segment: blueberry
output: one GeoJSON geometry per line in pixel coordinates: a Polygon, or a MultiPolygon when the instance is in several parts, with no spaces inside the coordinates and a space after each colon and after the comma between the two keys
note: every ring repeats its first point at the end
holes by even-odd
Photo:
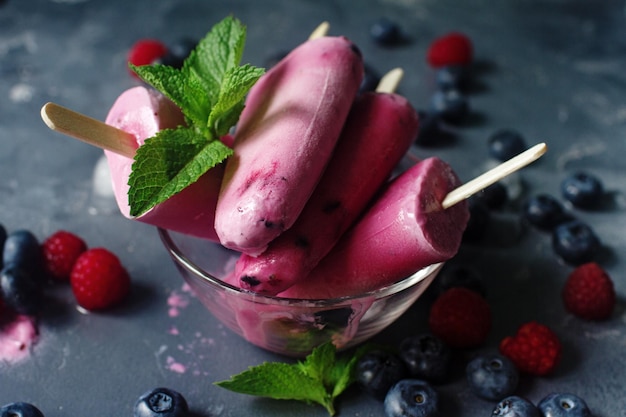
{"type": "Polygon", "coordinates": [[[26,230],[18,230],[9,234],[6,239],[3,250],[3,265],[14,264],[18,265],[23,269],[29,270],[35,276],[41,272],[43,257],[40,245],[34,234],[26,230]]]}
{"type": "Polygon", "coordinates": [[[33,315],[37,313],[40,307],[41,291],[39,286],[28,270],[21,267],[13,263],[9,263],[4,266],[0,272],[0,293],[6,305],[12,308],[17,312],[22,314],[33,315]]]}
{"type": "Polygon", "coordinates": [[[362,390],[378,399],[382,400],[391,386],[407,376],[407,370],[403,361],[396,355],[390,352],[379,350],[373,350],[360,357],[356,365],[355,372],[355,380],[362,390]]]}
{"type": "Polygon", "coordinates": [[[185,59],[186,59],[195,48],[198,42],[194,39],[188,38],[182,38],[170,45],[167,50],[166,54],[154,63],[158,63],[176,68],[181,68],[185,59]]]}
{"type": "Polygon", "coordinates": [[[456,89],[450,89],[448,90],[437,90],[433,95],[431,101],[431,110],[444,121],[453,125],[457,125],[463,122],[468,117],[470,108],[466,96],[456,89]]]}
{"type": "Polygon", "coordinates": [[[284,50],[280,50],[273,53],[267,56],[264,60],[264,65],[266,69],[269,69],[273,67],[285,57],[287,56],[289,52],[284,50]]]}
{"type": "Polygon", "coordinates": [[[502,208],[508,201],[508,192],[506,186],[500,182],[496,182],[480,191],[474,195],[474,197],[484,203],[488,208],[492,210],[496,210],[502,208]]]}
{"type": "Polygon", "coordinates": [[[33,405],[29,403],[23,402],[14,402],[5,405],[0,408],[0,417],[44,417],[43,413],[39,409],[33,405]]]}
{"type": "Polygon", "coordinates": [[[179,392],[166,388],[156,388],[141,395],[135,404],[133,417],[186,417],[189,412],[188,405],[185,399],[179,392]]]}
{"type": "Polygon", "coordinates": [[[468,385],[474,394],[481,398],[489,400],[499,400],[504,397],[511,395],[517,387],[519,380],[519,374],[514,364],[506,357],[497,353],[477,356],[468,363],[466,367],[466,376],[468,385]]]}
{"type": "Polygon", "coordinates": [[[523,397],[515,396],[509,396],[500,401],[493,410],[492,417],[542,417],[538,408],[531,402],[523,397]]]}
{"type": "Polygon", "coordinates": [[[378,85],[380,81],[380,77],[376,71],[367,64],[364,67],[364,75],[363,79],[359,88],[359,92],[375,91],[375,90],[378,85]]]}
{"type": "Polygon", "coordinates": [[[541,194],[532,197],[525,201],[522,207],[522,215],[529,223],[538,228],[544,230],[551,230],[560,224],[572,219],[566,213],[561,203],[555,198],[548,194],[541,194]]]}
{"type": "Polygon", "coordinates": [[[475,269],[462,265],[445,264],[437,278],[439,290],[440,294],[454,287],[463,287],[474,291],[485,297],[487,293],[483,280],[479,273],[475,269]]]}
{"type": "MultiPolygon", "coordinates": [[[[0,224],[0,254],[3,253],[4,249],[5,242],[7,237],[7,233],[6,230],[2,224],[0,224]]],[[[3,262],[3,260],[1,256],[0,258],[0,268],[2,268],[3,262]]]]}
{"type": "Polygon", "coordinates": [[[387,18],[380,18],[370,26],[370,37],[377,43],[383,45],[392,45],[400,43],[402,40],[402,33],[398,24],[387,18]]]}
{"type": "Polygon", "coordinates": [[[591,174],[583,172],[577,172],[570,175],[563,180],[561,184],[561,191],[564,198],[569,201],[575,206],[579,208],[591,208],[597,205],[601,202],[604,192],[604,188],[602,182],[596,177],[591,174]]]}
{"type": "Polygon", "coordinates": [[[567,393],[552,393],[547,396],[538,403],[538,407],[543,416],[544,417],[591,417],[592,415],[590,410],[584,400],[575,394],[567,393]]]}
{"type": "Polygon", "coordinates": [[[385,398],[384,403],[384,409],[387,417],[433,417],[439,415],[439,398],[437,392],[428,382],[416,379],[404,379],[392,386],[385,398]]]}
{"type": "Polygon", "coordinates": [[[561,224],[554,229],[552,235],[552,245],[554,250],[566,263],[574,265],[579,265],[593,260],[600,248],[601,244],[599,239],[593,230],[589,225],[578,220],[574,220],[569,222],[561,224]]]}
{"type": "Polygon", "coordinates": [[[463,65],[457,66],[446,66],[438,69],[435,75],[437,87],[441,90],[445,91],[448,90],[457,90],[462,91],[466,89],[469,81],[468,67],[463,65]]]}
{"type": "Polygon", "coordinates": [[[436,144],[442,136],[442,132],[441,128],[439,115],[432,112],[418,111],[419,121],[419,128],[418,135],[416,139],[417,144],[426,146],[436,144]]]}
{"type": "Polygon", "coordinates": [[[451,357],[451,349],[440,339],[431,334],[424,334],[405,338],[400,344],[398,355],[404,362],[411,377],[425,380],[434,383],[441,383],[445,381],[449,374],[449,369],[451,357]]]}
{"type": "Polygon", "coordinates": [[[468,199],[468,206],[470,214],[470,217],[463,235],[463,241],[466,243],[474,243],[480,241],[484,236],[491,221],[491,213],[487,206],[478,199],[472,197],[468,199]]]}
{"type": "Polygon", "coordinates": [[[505,161],[513,157],[526,150],[527,148],[525,141],[521,134],[516,131],[508,129],[504,129],[496,132],[488,138],[488,149],[491,156],[497,160],[501,161],[505,161]]]}

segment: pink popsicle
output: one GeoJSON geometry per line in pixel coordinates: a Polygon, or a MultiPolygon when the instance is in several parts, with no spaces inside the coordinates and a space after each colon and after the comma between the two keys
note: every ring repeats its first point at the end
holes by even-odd
{"type": "Polygon", "coordinates": [[[448,193],[459,185],[460,181],[449,165],[437,158],[431,157],[411,167],[390,183],[386,189],[358,222],[342,238],[333,249],[305,279],[280,294],[280,296],[299,298],[325,298],[352,295],[376,289],[393,283],[426,266],[448,260],[457,253],[469,216],[466,200],[444,210],[440,204],[448,193]]]}
{"type": "Polygon", "coordinates": [[[320,178],[334,148],[363,76],[363,63],[360,53],[353,43],[343,37],[321,37],[304,43],[295,49],[262,77],[251,89],[235,133],[234,154],[228,159],[216,211],[215,228],[222,244],[227,247],[253,255],[261,253],[270,241],[293,225],[320,178]]]}
{"type": "Polygon", "coordinates": [[[243,254],[236,263],[235,274],[239,278],[238,286],[260,293],[274,295],[283,291],[307,275],[326,254],[361,213],[377,191],[389,177],[393,169],[408,149],[418,132],[418,114],[408,100],[396,94],[371,92],[359,96],[353,105],[332,157],[318,185],[294,225],[271,242],[263,253],[255,257],[243,254]]]}
{"type": "MultiPolygon", "coordinates": [[[[224,169],[223,164],[211,169],[196,182],[179,193],[139,217],[131,217],[128,202],[128,179],[132,169],[133,159],[105,150],[110,169],[116,201],[122,214],[126,217],[163,228],[216,241],[218,240],[213,224],[216,205],[224,169]]],[[[148,138],[154,136],[160,129],[173,128],[185,123],[182,113],[170,100],[154,90],[139,86],[127,90],[119,96],[107,115],[106,123],[135,135],[138,148],[148,138]]]]}

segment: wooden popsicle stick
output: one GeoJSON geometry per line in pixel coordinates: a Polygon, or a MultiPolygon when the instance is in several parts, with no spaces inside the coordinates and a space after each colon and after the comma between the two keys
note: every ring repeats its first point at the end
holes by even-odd
{"type": "Polygon", "coordinates": [[[547,144],[541,143],[534,146],[468,182],[451,191],[444,199],[442,203],[443,208],[445,209],[454,205],[489,186],[536,160],[544,154],[547,150],[547,144]]]}
{"type": "Polygon", "coordinates": [[[402,68],[394,68],[385,74],[380,80],[374,92],[381,93],[394,93],[396,90],[402,78],[403,78],[404,72],[402,68]]]}
{"type": "Polygon", "coordinates": [[[324,21],[310,34],[309,39],[310,40],[316,39],[327,35],[328,31],[329,31],[330,25],[327,21],[324,21]]]}
{"type": "Polygon", "coordinates": [[[41,117],[48,127],[53,130],[75,138],[92,145],[121,155],[130,158],[134,157],[137,147],[136,139],[132,134],[71,110],[54,103],[46,103],[41,110],[41,117]]]}

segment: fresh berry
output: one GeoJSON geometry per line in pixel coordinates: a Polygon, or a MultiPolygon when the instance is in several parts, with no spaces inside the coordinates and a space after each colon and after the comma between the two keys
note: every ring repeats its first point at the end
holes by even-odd
{"type": "Polygon", "coordinates": [[[451,359],[451,349],[440,339],[431,334],[426,333],[420,335],[408,337],[400,343],[398,355],[403,361],[407,368],[410,377],[420,379],[433,383],[442,383],[448,378],[451,359]]]}
{"type": "Polygon", "coordinates": [[[386,417],[434,417],[439,415],[439,397],[437,392],[428,382],[416,379],[405,379],[398,382],[391,387],[384,400],[384,409],[386,417]]]}
{"type": "Polygon", "coordinates": [[[481,398],[489,400],[499,400],[507,396],[512,395],[518,385],[519,379],[519,373],[516,367],[511,360],[500,354],[495,353],[477,356],[468,363],[466,367],[466,377],[468,385],[473,393],[481,398]]]}
{"type": "Polygon", "coordinates": [[[453,287],[463,287],[475,291],[485,298],[487,292],[482,278],[478,271],[466,265],[457,265],[446,263],[437,277],[437,281],[440,293],[442,293],[453,287]]]}
{"type": "Polygon", "coordinates": [[[0,417],[44,417],[43,413],[35,406],[29,403],[25,402],[16,402],[7,404],[0,408],[0,417]]]}
{"type": "Polygon", "coordinates": [[[156,388],[141,395],[135,404],[133,417],[186,417],[190,414],[186,399],[178,392],[174,390],[166,388],[156,388]]]}
{"type": "MultiPolygon", "coordinates": [[[[2,224],[0,224],[0,254],[2,254],[4,250],[4,245],[7,238],[7,234],[6,230],[2,224]]],[[[1,256],[0,258],[0,268],[2,268],[3,262],[3,260],[1,256]]]]}
{"type": "Polygon", "coordinates": [[[81,254],[87,250],[87,245],[80,237],[68,231],[60,230],[50,236],[43,242],[42,247],[45,268],[47,273],[52,277],[58,280],[68,281],[73,265],[81,254]]]}
{"type": "Polygon", "coordinates": [[[579,208],[591,208],[600,204],[604,193],[604,188],[602,183],[599,178],[589,173],[583,172],[576,172],[566,177],[561,184],[561,191],[564,198],[569,201],[575,206],[579,208]]]}
{"type": "Polygon", "coordinates": [[[185,60],[197,46],[198,41],[191,38],[183,38],[170,45],[167,49],[165,54],[155,60],[154,63],[165,65],[176,68],[181,68],[185,60]]]}
{"type": "Polygon", "coordinates": [[[443,121],[452,125],[458,125],[466,120],[470,112],[469,102],[466,96],[458,90],[454,89],[450,89],[448,90],[437,90],[433,95],[431,99],[431,111],[439,117],[443,121]]]}
{"type": "Polygon", "coordinates": [[[472,197],[482,202],[488,209],[493,210],[497,210],[502,208],[508,201],[508,192],[506,186],[500,182],[496,182],[477,193],[472,197]]]}
{"type": "Polygon", "coordinates": [[[432,67],[437,68],[447,66],[468,65],[472,63],[473,59],[473,46],[469,37],[462,33],[456,32],[452,32],[439,37],[432,42],[427,51],[427,61],[432,67]]]}
{"type": "Polygon", "coordinates": [[[3,250],[3,265],[14,264],[27,271],[35,278],[39,278],[42,266],[42,259],[41,248],[38,240],[33,233],[27,230],[17,230],[7,235],[3,250]]]}
{"type": "Polygon", "coordinates": [[[366,353],[360,357],[356,365],[355,372],[355,380],[362,390],[378,399],[382,400],[385,396],[392,385],[407,376],[407,370],[403,361],[396,355],[390,352],[381,350],[374,350],[366,353]]]}
{"type": "Polygon", "coordinates": [[[448,290],[438,296],[431,307],[428,320],[431,332],[453,348],[473,348],[482,345],[485,341],[491,328],[492,318],[490,307],[486,299],[476,292],[462,287],[456,287],[448,290]]]}
{"type": "Polygon", "coordinates": [[[83,252],[77,260],[70,275],[70,282],[75,297],[79,305],[88,310],[97,310],[107,308],[121,301],[128,294],[130,287],[130,278],[126,270],[122,265],[116,255],[103,248],[94,248],[83,252]]]}
{"type": "Polygon", "coordinates": [[[550,194],[540,194],[531,197],[525,201],[522,207],[522,216],[532,225],[542,230],[551,230],[560,224],[572,219],[566,213],[560,202],[550,194]]]}
{"type": "Polygon", "coordinates": [[[473,196],[468,199],[468,206],[470,217],[463,234],[463,243],[475,243],[481,241],[485,234],[491,222],[491,212],[487,206],[479,199],[473,196]]]}
{"type": "Polygon", "coordinates": [[[265,57],[263,61],[263,64],[266,69],[269,69],[273,67],[277,64],[284,58],[288,55],[289,51],[280,49],[282,50],[277,50],[270,53],[266,56],[265,57]]]}
{"type": "Polygon", "coordinates": [[[556,334],[548,327],[537,322],[532,321],[522,325],[514,336],[507,336],[500,343],[500,352],[507,357],[512,360],[520,372],[535,375],[546,375],[550,373],[555,369],[559,362],[562,348],[561,343],[556,334]]]}
{"type": "Polygon", "coordinates": [[[488,150],[490,155],[498,161],[505,161],[521,153],[527,149],[526,143],[522,135],[516,131],[508,129],[504,129],[496,132],[488,138],[488,150]]]}
{"type": "Polygon", "coordinates": [[[361,84],[359,88],[359,92],[375,91],[375,90],[378,85],[380,81],[380,77],[376,71],[370,66],[366,64],[364,67],[364,75],[361,84]]]}
{"type": "Polygon", "coordinates": [[[607,319],[612,315],[616,301],[616,295],[613,283],[609,275],[597,263],[591,262],[579,266],[571,272],[567,279],[563,289],[562,296],[566,309],[573,314],[581,318],[591,320],[603,320],[607,319]]]}
{"type": "Polygon", "coordinates": [[[537,406],[542,414],[543,417],[591,417],[592,414],[585,401],[580,397],[571,393],[551,393],[540,401],[537,406]]]}
{"type": "Polygon", "coordinates": [[[23,268],[19,265],[14,263],[9,263],[4,265],[0,273],[0,294],[4,300],[4,304],[20,314],[34,315],[38,312],[41,305],[41,299],[42,293],[39,285],[28,269],[23,268]]]}
{"type": "Polygon", "coordinates": [[[400,43],[402,40],[402,32],[398,24],[387,18],[380,18],[371,25],[370,30],[370,37],[377,43],[383,45],[394,45],[400,43]]]}
{"type": "Polygon", "coordinates": [[[513,395],[503,399],[497,404],[492,413],[492,417],[542,417],[538,408],[531,402],[525,398],[513,395]]]}
{"type": "Polygon", "coordinates": [[[552,237],[552,243],[553,249],[557,255],[561,257],[566,263],[573,265],[578,265],[589,262],[594,260],[601,246],[600,241],[590,225],[578,220],[573,220],[559,225],[553,230],[552,237]]]}
{"type": "Polygon", "coordinates": [[[467,89],[470,79],[468,67],[461,65],[455,65],[453,66],[445,66],[438,69],[435,75],[435,81],[438,88],[443,91],[452,90],[464,91],[467,89]]]}
{"type": "Polygon", "coordinates": [[[418,111],[419,119],[419,131],[416,140],[416,144],[423,146],[429,146],[439,144],[445,137],[446,133],[443,132],[441,128],[441,122],[439,116],[433,112],[418,111]]]}
{"type": "MultiPolygon", "coordinates": [[[[164,57],[167,52],[167,48],[163,42],[155,39],[140,39],[133,44],[128,53],[128,62],[136,66],[149,65],[164,57]]],[[[131,69],[131,74],[136,75],[131,69]]]]}

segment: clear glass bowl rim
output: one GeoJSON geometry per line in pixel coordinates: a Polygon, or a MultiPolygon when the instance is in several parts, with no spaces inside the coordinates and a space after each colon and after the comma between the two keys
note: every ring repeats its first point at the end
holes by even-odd
{"type": "MultiPolygon", "coordinates": [[[[187,257],[171,236],[171,232],[165,229],[157,228],[160,237],[168,253],[181,265],[195,276],[201,278],[204,283],[223,291],[241,298],[247,299],[256,303],[305,307],[320,307],[340,305],[348,303],[354,300],[367,298],[372,299],[381,299],[395,294],[420,283],[443,266],[443,262],[431,265],[417,271],[413,274],[394,283],[375,290],[359,294],[327,299],[301,299],[272,296],[260,294],[233,286],[208,273],[187,257]]],[[[220,245],[219,243],[206,240],[210,244],[220,245]]],[[[200,239],[195,237],[188,236],[194,239],[200,239]]]]}

